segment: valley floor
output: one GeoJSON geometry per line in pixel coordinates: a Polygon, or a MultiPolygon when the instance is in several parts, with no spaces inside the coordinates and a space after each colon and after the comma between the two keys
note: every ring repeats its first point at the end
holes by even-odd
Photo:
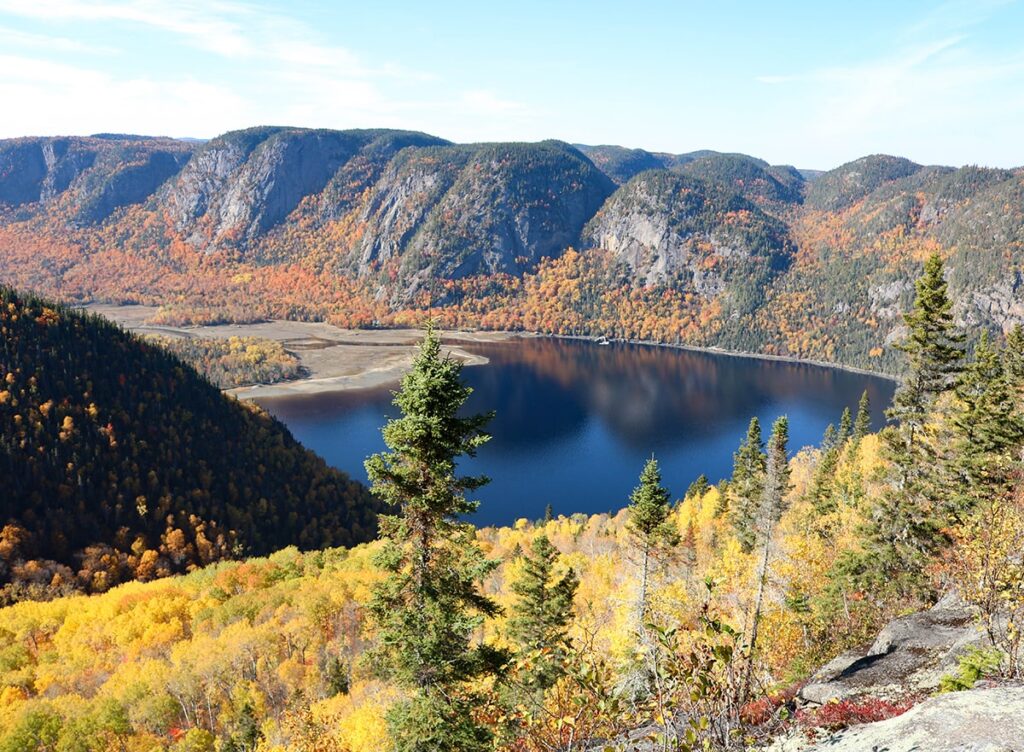
{"type": "MultiPolygon", "coordinates": [[[[374,330],[345,330],[326,323],[277,320],[250,324],[228,324],[193,327],[172,327],[147,323],[159,309],[155,306],[100,304],[90,304],[86,309],[112,320],[137,333],[190,338],[256,337],[280,342],[286,350],[299,359],[306,376],[300,380],[240,387],[228,391],[242,399],[287,396],[366,388],[397,382],[411,365],[422,333],[414,329],[374,330]]],[[[479,332],[445,331],[445,340],[488,342],[507,341],[519,335],[503,332],[479,332]]],[[[446,346],[448,352],[468,365],[480,365],[488,362],[485,357],[473,354],[450,342],[446,346]]]]}
{"type": "MultiPolygon", "coordinates": [[[[226,391],[242,399],[292,396],[370,388],[398,382],[411,365],[422,332],[417,329],[343,329],[324,322],[277,320],[255,323],[178,327],[149,323],[160,309],[156,306],[93,303],[85,306],[86,310],[99,314],[137,333],[176,337],[208,338],[253,337],[277,341],[299,360],[305,376],[298,380],[238,387],[226,391]]],[[[466,351],[457,342],[506,342],[516,338],[542,336],[591,340],[595,338],[537,334],[528,332],[450,330],[444,332],[446,350],[467,365],[482,365],[488,362],[486,357],[466,351]]],[[[888,374],[822,361],[683,345],[657,345],[737,357],[809,364],[890,378],[888,374]]],[[[652,343],[630,340],[638,344],[652,343]]]]}

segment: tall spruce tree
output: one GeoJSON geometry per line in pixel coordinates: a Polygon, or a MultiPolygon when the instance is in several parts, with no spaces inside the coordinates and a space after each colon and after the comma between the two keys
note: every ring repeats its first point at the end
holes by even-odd
{"type": "Polygon", "coordinates": [[[896,424],[886,434],[890,457],[897,470],[895,481],[898,493],[919,493],[921,489],[915,488],[929,459],[926,432],[928,422],[934,418],[933,410],[939,397],[953,389],[963,366],[964,353],[964,338],[955,325],[952,314],[952,303],[948,296],[948,287],[943,275],[943,262],[936,253],[926,260],[923,274],[916,284],[916,296],[912,310],[904,317],[908,332],[906,339],[896,346],[907,356],[907,373],[894,395],[892,406],[886,411],[887,419],[896,424]]]}
{"type": "Polygon", "coordinates": [[[756,540],[756,520],[759,506],[763,492],[767,458],[764,449],[760,424],[758,418],[754,416],[749,423],[747,434],[734,456],[734,466],[728,489],[730,519],[742,548],[747,552],[753,550],[756,540]]]}
{"type": "Polygon", "coordinates": [[[627,530],[638,555],[641,578],[636,610],[638,620],[642,629],[648,614],[650,594],[650,576],[655,565],[671,554],[680,541],[680,536],[671,514],[670,494],[661,484],[661,476],[658,462],[652,457],[645,465],[640,476],[640,485],[632,492],[628,508],[629,516],[627,530]]]}
{"type": "Polygon", "coordinates": [[[843,412],[843,420],[840,425],[847,424],[838,431],[834,428],[833,424],[829,424],[823,437],[818,462],[809,490],[810,501],[818,516],[826,515],[836,510],[836,505],[832,494],[834,477],[850,429],[849,410],[843,412]]]}
{"type": "Polygon", "coordinates": [[[377,675],[402,687],[409,695],[393,707],[386,718],[397,752],[468,752],[490,748],[491,732],[472,718],[475,699],[469,687],[472,681],[496,672],[503,656],[484,645],[473,645],[471,639],[486,617],[496,615],[500,609],[481,592],[479,584],[497,563],[486,558],[476,543],[474,527],[457,519],[479,506],[465,496],[488,482],[484,477],[457,477],[456,459],[472,455],[489,438],[483,430],[491,415],[457,416],[471,391],[461,380],[461,363],[441,355],[440,342],[429,326],[411,371],[404,377],[393,402],[403,415],[387,423],[382,432],[389,451],[371,456],[365,464],[375,494],[399,513],[380,517],[380,531],[384,544],[376,560],[387,576],[374,590],[368,610],[377,627],[378,643],[369,657],[377,675]]]}
{"type": "Polygon", "coordinates": [[[929,435],[929,428],[941,422],[940,399],[956,386],[964,359],[963,336],[955,326],[940,257],[934,254],[926,261],[922,277],[917,281],[913,310],[904,317],[909,333],[899,347],[907,356],[907,371],[886,414],[894,424],[883,433],[887,455],[891,463],[887,485],[863,532],[863,554],[844,557],[837,566],[837,572],[852,578],[857,586],[883,597],[889,594],[927,598],[931,594],[924,566],[945,542],[946,500],[941,461],[936,444],[929,435]]]}
{"type": "Polygon", "coordinates": [[[521,655],[530,654],[529,667],[523,673],[524,683],[529,689],[544,690],[552,687],[564,672],[567,629],[573,615],[573,601],[580,581],[572,568],[568,568],[562,576],[556,579],[555,572],[559,554],[548,538],[542,534],[534,538],[529,555],[525,556],[521,576],[512,583],[511,588],[517,597],[509,623],[509,635],[521,655]]]}
{"type": "Polygon", "coordinates": [[[1003,497],[1010,493],[1020,469],[1020,448],[1024,438],[1024,419],[1018,409],[1018,402],[1009,361],[990,342],[987,332],[983,332],[972,359],[956,389],[959,408],[953,418],[954,434],[952,486],[949,490],[950,506],[949,514],[959,523],[971,513],[979,501],[991,497],[1003,497]]]}
{"type": "Polygon", "coordinates": [[[862,394],[860,398],[852,432],[851,438],[855,445],[859,445],[862,439],[870,432],[871,426],[871,409],[869,396],[866,389],[862,394]]]}
{"type": "Polygon", "coordinates": [[[837,433],[837,443],[842,444],[846,442],[852,435],[853,425],[852,415],[849,407],[845,407],[841,415],[840,423],[837,433]]]}
{"type": "Polygon", "coordinates": [[[826,428],[822,438],[821,447],[822,450],[827,452],[837,446],[840,441],[839,434],[834,423],[829,423],[826,428]]]}
{"type": "MultiPolygon", "coordinates": [[[[768,444],[765,480],[759,505],[758,514],[757,536],[760,547],[760,555],[756,578],[756,594],[750,622],[749,652],[752,658],[756,652],[765,591],[769,579],[771,548],[775,527],[786,509],[787,495],[790,489],[790,472],[788,457],[789,424],[787,416],[781,416],[774,422],[768,444]]],[[[744,697],[749,693],[752,661],[748,661],[743,687],[744,697]]]]}
{"type": "Polygon", "coordinates": [[[1009,383],[1018,394],[1024,386],[1024,328],[1020,324],[1016,324],[1006,336],[1006,345],[1003,352],[1004,366],[1009,383]]]}

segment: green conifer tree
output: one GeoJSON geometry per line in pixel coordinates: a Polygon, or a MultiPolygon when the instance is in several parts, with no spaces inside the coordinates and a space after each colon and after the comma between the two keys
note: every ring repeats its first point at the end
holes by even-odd
{"type": "Polygon", "coordinates": [[[1021,390],[1024,386],[1024,329],[1018,322],[1006,336],[1006,346],[1003,352],[1003,360],[1008,380],[1018,397],[1021,390]]]}
{"type": "Polygon", "coordinates": [[[573,602],[579,581],[575,572],[571,567],[559,578],[554,577],[559,554],[546,536],[542,534],[533,539],[530,555],[524,556],[524,566],[521,576],[511,584],[511,589],[518,597],[509,624],[509,635],[521,655],[530,654],[529,668],[523,672],[524,683],[529,689],[545,690],[553,686],[563,673],[566,650],[567,629],[573,615],[573,602]]]}
{"type": "Polygon", "coordinates": [[[987,333],[983,332],[972,359],[956,391],[959,401],[959,408],[952,421],[954,426],[953,481],[949,496],[951,503],[950,516],[959,522],[972,512],[979,501],[991,497],[1004,497],[1011,491],[1020,468],[1020,447],[1024,439],[1024,418],[1019,412],[1010,369],[1005,366],[998,350],[990,343],[987,333]]]}
{"type": "Polygon", "coordinates": [[[628,509],[629,517],[627,528],[634,546],[638,553],[641,578],[637,604],[637,616],[642,629],[649,610],[650,578],[654,566],[672,552],[680,541],[680,535],[671,514],[670,492],[661,485],[661,476],[658,462],[652,457],[646,464],[640,476],[640,485],[632,492],[628,509]]]}
{"type": "Polygon", "coordinates": [[[710,484],[706,475],[701,474],[689,485],[684,495],[684,499],[699,498],[703,496],[710,489],[710,484]]]}
{"type": "MultiPolygon", "coordinates": [[[[836,510],[836,504],[832,494],[834,477],[845,441],[840,440],[841,432],[835,431],[834,426],[829,423],[822,441],[819,459],[809,490],[810,501],[818,516],[826,515],[836,510]]],[[[849,416],[848,410],[844,415],[849,416]]]]}
{"type": "Polygon", "coordinates": [[[457,416],[471,390],[461,382],[461,363],[441,355],[439,340],[430,326],[411,370],[403,379],[394,401],[402,416],[388,422],[381,432],[390,451],[371,456],[365,463],[374,493],[398,513],[380,517],[380,531],[384,544],[376,560],[387,576],[375,589],[368,610],[377,627],[378,643],[369,656],[377,675],[405,689],[409,695],[388,712],[389,729],[397,752],[469,752],[491,748],[491,732],[474,720],[471,681],[497,672],[503,656],[485,645],[473,645],[471,638],[486,617],[496,615],[500,609],[480,591],[479,584],[497,564],[485,557],[476,542],[475,528],[457,518],[475,510],[479,504],[465,496],[488,482],[484,477],[456,477],[456,458],[472,455],[489,438],[483,430],[491,415],[457,416]]]}
{"type": "Polygon", "coordinates": [[[756,517],[763,491],[767,459],[764,448],[759,420],[755,416],[750,422],[746,436],[734,456],[734,469],[729,484],[729,507],[730,519],[742,548],[747,552],[752,551],[756,540],[756,517]]]}
{"type": "Polygon", "coordinates": [[[940,423],[939,400],[956,386],[964,358],[963,337],[954,324],[941,258],[933,254],[926,262],[922,276],[917,282],[913,310],[904,317],[909,333],[899,348],[907,355],[908,369],[885,415],[895,424],[882,433],[891,467],[887,485],[862,533],[863,552],[842,557],[835,572],[853,580],[857,587],[884,599],[889,594],[927,598],[931,593],[925,570],[926,563],[947,540],[944,533],[947,492],[942,476],[944,465],[938,452],[939,446],[929,435],[929,427],[940,423]]]}
{"type": "Polygon", "coordinates": [[[829,423],[827,426],[822,438],[821,447],[822,450],[827,452],[837,446],[840,440],[835,424],[829,423]]]}
{"type": "Polygon", "coordinates": [[[842,444],[846,442],[852,436],[852,424],[853,424],[851,412],[849,407],[845,407],[841,415],[839,427],[837,433],[837,443],[842,444]]]}
{"type": "Polygon", "coordinates": [[[925,432],[928,421],[934,418],[933,409],[938,398],[955,387],[964,359],[963,336],[955,326],[952,315],[952,303],[948,296],[948,286],[943,276],[943,261],[934,253],[926,262],[923,274],[916,284],[916,295],[913,308],[904,318],[909,331],[905,340],[896,347],[907,355],[908,367],[907,374],[896,391],[892,405],[886,412],[887,418],[896,424],[886,435],[890,458],[896,466],[896,493],[917,494],[922,490],[916,487],[929,457],[925,432]]]}
{"type": "MultiPolygon", "coordinates": [[[[756,583],[756,593],[750,625],[749,653],[752,658],[756,651],[765,592],[769,577],[772,539],[775,527],[787,507],[787,495],[790,489],[790,471],[788,459],[788,417],[780,416],[773,425],[767,448],[767,458],[765,480],[758,510],[757,538],[761,548],[756,583]]],[[[748,660],[743,689],[744,700],[749,691],[753,662],[748,660]]]]}
{"type": "Polygon", "coordinates": [[[860,441],[870,432],[871,426],[871,413],[870,400],[866,389],[862,394],[859,402],[851,438],[855,445],[859,445],[860,441]]]}

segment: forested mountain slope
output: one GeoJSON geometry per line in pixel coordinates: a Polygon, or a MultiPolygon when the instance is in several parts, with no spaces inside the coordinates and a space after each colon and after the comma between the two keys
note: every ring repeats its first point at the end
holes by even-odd
{"type": "Polygon", "coordinates": [[[446,323],[651,339],[832,361],[886,371],[898,365],[889,343],[899,334],[895,311],[909,302],[911,280],[928,252],[945,256],[961,322],[1002,331],[1024,315],[1020,273],[1024,240],[1024,174],[1019,170],[930,167],[885,154],[869,156],[820,174],[737,154],[700,151],[676,155],[612,146],[573,146],[560,142],[455,145],[424,133],[384,130],[335,131],[263,126],[229,133],[202,144],[147,137],[29,138],[0,141],[0,281],[70,300],[136,301],[163,305],[167,322],[249,320],[262,317],[315,318],[356,326],[417,322],[429,312],[446,323]]]}
{"type": "Polygon", "coordinates": [[[334,470],[295,441],[285,427],[258,408],[226,396],[174,356],[104,320],[0,287],[0,475],[3,479],[0,508],[0,577],[13,598],[37,588],[50,593],[75,587],[99,592],[127,578],[149,579],[237,555],[266,553],[288,545],[315,548],[364,542],[375,535],[377,506],[364,487],[334,470]]]}

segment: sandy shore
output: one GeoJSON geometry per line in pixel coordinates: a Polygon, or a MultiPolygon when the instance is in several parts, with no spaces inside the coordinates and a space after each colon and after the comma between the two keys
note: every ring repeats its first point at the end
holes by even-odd
{"type": "MultiPolygon", "coordinates": [[[[145,322],[159,310],[155,307],[90,304],[86,309],[104,316],[137,333],[193,338],[222,338],[251,336],[280,341],[286,350],[298,358],[307,376],[299,380],[234,388],[227,391],[243,399],[286,396],[372,387],[397,382],[411,366],[422,332],[414,329],[379,330],[346,330],[324,323],[286,321],[189,327],[152,326],[145,322]]],[[[483,365],[487,358],[467,352],[458,342],[506,342],[518,335],[505,332],[444,331],[444,350],[468,365],[483,365]]]]}
{"type": "MultiPolygon", "coordinates": [[[[103,304],[89,304],[85,309],[104,316],[139,334],[207,338],[228,338],[234,336],[251,336],[280,341],[286,350],[298,358],[307,376],[299,380],[234,388],[226,391],[244,399],[287,396],[366,388],[397,383],[410,367],[422,332],[415,329],[349,330],[322,323],[277,320],[259,323],[185,327],[158,326],[145,323],[160,309],[155,306],[103,304]]],[[[530,333],[452,330],[442,332],[445,350],[468,365],[487,364],[487,358],[467,352],[458,342],[502,342],[520,338],[548,336],[530,333]]],[[[892,375],[828,362],[756,353],[731,351],[712,347],[700,347],[628,340],[634,344],[680,349],[744,358],[787,362],[833,368],[894,380],[892,375]]],[[[549,335],[556,338],[593,341],[593,337],[549,335]]]]}

